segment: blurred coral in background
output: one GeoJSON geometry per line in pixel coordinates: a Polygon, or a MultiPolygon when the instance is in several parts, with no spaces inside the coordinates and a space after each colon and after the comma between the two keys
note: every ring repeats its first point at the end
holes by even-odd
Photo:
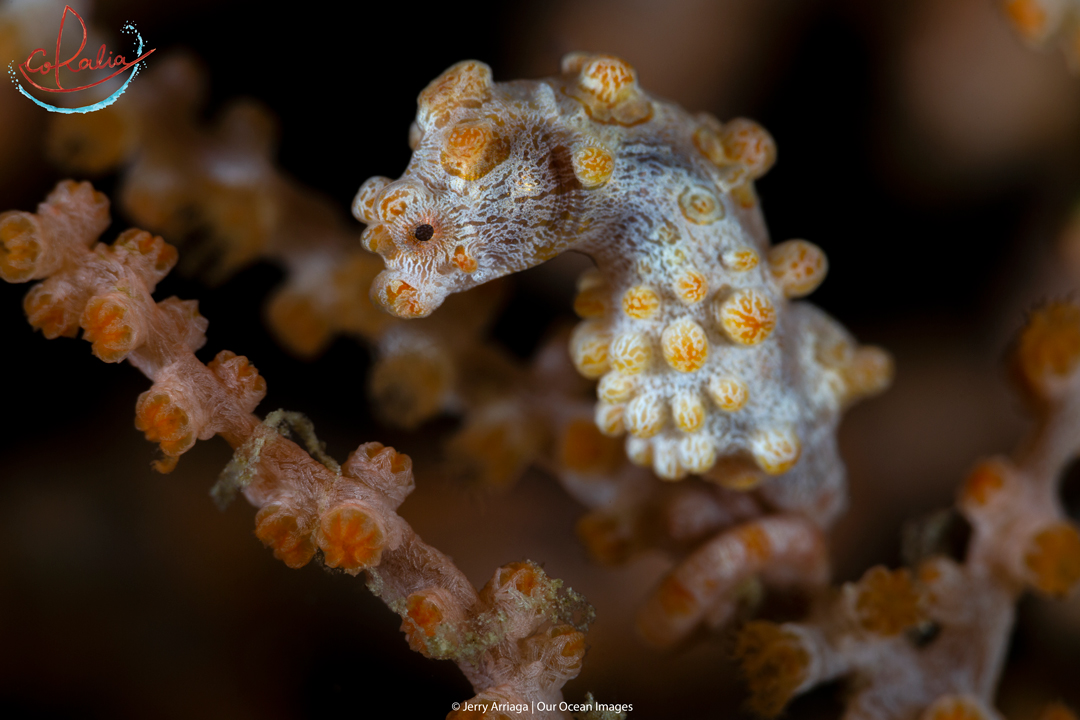
{"type": "MultiPolygon", "coordinates": [[[[159,282],[159,297],[197,298],[210,323],[207,361],[225,347],[252,358],[270,382],[260,413],[283,407],[311,416],[331,456],[342,458],[361,441],[377,440],[413,457],[418,489],[400,506],[401,517],[480,587],[500,565],[529,558],[582,594],[597,609],[581,674],[564,688],[568,698],[634,703],[633,718],[749,713],[734,653],[765,668],[771,647],[801,658],[789,625],[750,624],[740,639],[707,629],[670,651],[650,650],[635,633],[635,616],[678,557],[703,539],[691,534],[655,540],[672,515],[728,525],[741,517],[707,517],[714,507],[696,488],[649,488],[642,532],[626,536],[577,502],[590,479],[620,467],[622,448],[566,428],[593,427],[589,390],[565,368],[566,333],[586,258],[569,253],[496,285],[454,296],[429,319],[404,321],[376,313],[366,291],[383,262],[364,250],[348,209],[364,177],[400,174],[410,158],[407,132],[420,90],[454,62],[474,57],[493,67],[496,81],[555,75],[562,55],[577,49],[611,53],[631,61],[643,88],[694,113],[754,118],[776,139],[777,163],[756,185],[771,238],[806,237],[829,256],[829,276],[813,300],[862,341],[890,349],[897,371],[890,391],[849,411],[839,430],[840,453],[847,465],[850,506],[828,535],[834,583],[850,583],[820,616],[857,619],[886,639],[922,627],[934,582],[958,582],[956,566],[918,564],[918,537],[941,539],[963,478],[961,509],[980,533],[970,500],[988,486],[1015,488],[1009,466],[978,461],[1018,448],[1029,421],[1008,385],[1007,348],[1038,366],[1038,327],[1055,326],[1080,278],[1080,77],[1071,74],[1080,12],[1072,0],[889,0],[588,1],[431,7],[326,4],[280,12],[254,2],[168,4],[103,0],[77,9],[113,44],[122,22],[133,20],[156,53],[116,106],[78,119],[48,117],[9,87],[0,102],[0,210],[31,210],[62,177],[88,178],[115,201],[109,239],[134,224],[179,245],[181,270],[159,282]],[[579,472],[574,498],[531,464],[541,461],[579,472]],[[538,425],[544,395],[577,402],[555,425],[538,425]]],[[[82,342],[46,343],[30,330],[20,308],[25,287],[0,284],[6,406],[0,447],[0,712],[25,717],[321,716],[334,711],[440,716],[472,693],[457,669],[411,652],[395,617],[357,581],[313,566],[289,572],[259,545],[246,507],[216,511],[206,491],[230,458],[225,444],[201,443],[165,477],[150,471],[154,453],[132,426],[131,407],[146,383],[134,369],[91,361],[82,342]]],[[[1080,601],[1021,601],[995,705],[1009,718],[1033,718],[1053,700],[1080,708],[1073,675],[1080,662],[1080,601]]],[[[50,42],[63,3],[22,1],[0,5],[0,56],[6,63],[50,42]]],[[[836,717],[844,708],[843,694],[830,685],[793,700],[791,717],[836,717]]],[[[780,622],[804,617],[796,598],[769,596],[760,610],[780,622]]],[[[1080,476],[1067,466],[1060,499],[1075,523],[1080,512],[1080,476]]],[[[957,701],[934,706],[930,716],[986,713],[957,701]]],[[[739,621],[762,599],[751,582],[741,588],[739,621]]],[[[756,710],[776,711],[777,697],[750,683],[756,710]]],[[[787,696],[811,683],[778,675],[787,696]]]]}

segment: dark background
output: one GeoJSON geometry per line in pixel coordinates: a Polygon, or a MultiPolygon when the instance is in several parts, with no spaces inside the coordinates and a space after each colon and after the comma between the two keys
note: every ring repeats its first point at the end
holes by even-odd
{"type": "MultiPolygon", "coordinates": [[[[1008,450],[1024,425],[998,371],[1007,339],[1033,300],[1068,288],[1069,268],[1053,253],[1077,192],[1079,79],[1068,78],[1061,57],[1024,50],[993,10],[965,0],[955,4],[988,27],[987,67],[959,33],[954,44],[934,2],[735,1],[673,3],[446,3],[435,7],[398,3],[310,3],[282,12],[254,2],[101,2],[89,18],[106,33],[132,19],[159,54],[184,46],[205,62],[211,82],[207,119],[227,100],[246,95],[264,102],[280,120],[280,166],[346,210],[359,184],[370,175],[398,176],[409,159],[405,140],[418,92],[447,66],[468,56],[486,61],[500,80],[554,73],[562,52],[579,49],[616,52],[636,65],[644,88],[724,119],[742,114],[759,120],[777,138],[780,162],[758,185],[774,240],[806,236],[828,252],[831,275],[813,299],[866,341],[885,345],[898,355],[898,384],[887,396],[853,412],[842,437],[852,476],[853,509],[835,533],[839,579],[851,579],[874,562],[896,562],[902,520],[950,502],[954,485],[979,454],[1008,450]],[[927,90],[941,77],[958,77],[959,89],[986,86],[1004,109],[1032,100],[995,71],[1003,63],[1044,77],[1046,110],[979,145],[980,128],[1000,126],[999,116],[955,92],[927,90]],[[934,118],[949,118],[960,131],[936,128],[934,118]]],[[[135,397],[149,385],[132,367],[100,364],[82,341],[47,342],[32,333],[21,312],[23,287],[0,285],[0,674],[0,714],[9,717],[324,717],[332,713],[440,717],[472,693],[454,666],[410,652],[392,615],[354,579],[312,567],[290,572],[252,537],[252,510],[240,503],[219,514],[205,494],[229,455],[220,440],[199,444],[168,477],[149,471],[155,450],[132,427],[135,397]]],[[[583,675],[565,689],[571,701],[591,690],[603,701],[634,703],[632,718],[734,714],[741,701],[722,639],[711,638],[672,657],[645,650],[633,639],[627,619],[664,565],[658,556],[615,572],[590,566],[571,536],[578,509],[549,480],[533,473],[506,497],[476,496],[441,475],[437,444],[454,423],[442,419],[410,435],[375,425],[364,398],[368,350],[344,337],[313,365],[292,359],[273,343],[260,322],[262,301],[282,277],[278,268],[256,264],[214,289],[190,278],[168,277],[157,293],[197,299],[210,324],[205,360],[224,347],[249,356],[270,383],[261,413],[280,406],[309,414],[339,460],[358,443],[376,439],[417,457],[418,490],[401,511],[427,540],[451,554],[478,585],[501,563],[530,556],[589,597],[601,613],[583,675]]],[[[1020,718],[1039,702],[1080,696],[1066,677],[1080,664],[1080,610],[1072,605],[1026,604],[1002,692],[1002,706],[1020,718]]],[[[0,209],[31,209],[61,176],[42,159],[44,113],[5,89],[0,209]]],[[[522,276],[496,327],[496,337],[526,358],[551,322],[568,317],[574,260],[560,260],[522,276]]],[[[793,717],[838,715],[834,687],[796,703],[793,717]]],[[[116,177],[103,177],[95,185],[110,194],[116,177]]],[[[128,224],[118,216],[107,239],[128,224]]]]}

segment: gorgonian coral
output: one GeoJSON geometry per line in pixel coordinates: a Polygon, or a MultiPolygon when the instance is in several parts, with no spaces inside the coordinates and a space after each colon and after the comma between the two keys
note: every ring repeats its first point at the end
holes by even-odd
{"type": "Polygon", "coordinates": [[[833,678],[849,678],[853,688],[846,717],[938,720],[957,717],[990,720],[1000,717],[993,705],[1020,594],[1029,589],[1057,599],[1068,596],[1080,583],[1080,532],[1063,511],[1058,487],[1065,468],[1080,452],[1076,430],[1080,420],[1080,307],[1070,302],[1051,302],[1032,312],[1012,351],[1014,373],[1038,419],[1031,434],[1012,456],[983,460],[973,469],[959,491],[956,507],[972,527],[971,539],[959,560],[948,557],[938,548],[918,561],[914,571],[872,568],[858,582],[845,584],[836,595],[823,595],[806,621],[778,625],[762,622],[750,623],[743,631],[737,648],[752,691],[752,705],[765,715],[776,715],[794,695],[833,678]]]}
{"type": "Polygon", "coordinates": [[[125,230],[111,246],[95,242],[109,223],[108,200],[86,183],[61,182],[35,213],[12,211],[0,214],[0,278],[10,282],[42,281],[28,292],[24,306],[31,324],[50,338],[76,335],[81,328],[95,355],[106,362],[129,361],[154,382],[137,402],[136,424],[165,455],[156,468],[168,473],[197,440],[221,435],[236,451],[213,493],[221,503],[241,492],[257,509],[255,535],[292,569],[304,566],[319,554],[325,565],[355,575],[366,571],[369,588],[400,616],[411,647],[429,657],[455,660],[479,695],[472,702],[489,707],[496,704],[535,707],[537,717],[569,717],[560,707],[562,685],[580,671],[585,650],[584,633],[593,615],[586,602],[531,562],[514,562],[500,568],[479,593],[449,558],[422,540],[396,510],[415,486],[410,458],[378,443],[363,443],[342,465],[325,455],[308,422],[295,414],[276,411],[263,422],[252,412],[266,394],[266,382],[247,358],[223,350],[207,365],[193,355],[204,344],[207,321],[199,315],[195,302],[170,298],[155,303],[152,290],[177,262],[177,251],[158,237],[137,229],[125,230]],[[287,438],[294,434],[307,448],[287,438]]]}

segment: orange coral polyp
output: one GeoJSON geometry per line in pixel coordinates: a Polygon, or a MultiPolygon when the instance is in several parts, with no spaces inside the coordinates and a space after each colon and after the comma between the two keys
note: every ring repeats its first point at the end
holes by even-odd
{"type": "Polygon", "coordinates": [[[410,646],[413,650],[421,653],[428,657],[434,657],[427,641],[435,637],[437,632],[444,622],[445,614],[430,592],[423,591],[408,596],[405,606],[406,611],[402,623],[402,629],[405,633],[410,646]]]}
{"type": "Polygon", "coordinates": [[[496,587],[501,588],[512,587],[518,592],[527,597],[535,595],[540,588],[540,577],[537,566],[530,562],[515,562],[503,566],[497,573],[496,587]]]}
{"type": "Polygon", "coordinates": [[[977,466],[967,478],[962,491],[962,498],[978,506],[984,506],[999,492],[1004,485],[1001,469],[997,463],[985,462],[977,466]]]}
{"type": "Polygon", "coordinates": [[[611,438],[604,436],[592,421],[584,419],[579,419],[570,423],[563,432],[558,455],[561,465],[573,471],[587,473],[601,473],[614,471],[617,466],[619,458],[619,450],[617,445],[611,438]]]}
{"type": "Polygon", "coordinates": [[[92,351],[97,357],[105,362],[120,362],[136,347],[140,339],[137,321],[137,313],[133,312],[130,299],[122,293],[112,293],[94,298],[87,304],[82,321],[85,339],[92,343],[92,351]]]}
{"type": "Polygon", "coordinates": [[[272,550],[275,557],[283,562],[289,567],[295,569],[305,566],[314,557],[316,549],[310,538],[310,531],[303,530],[296,516],[287,511],[282,505],[272,504],[260,509],[256,516],[256,536],[264,545],[272,550]]]}
{"type": "Polygon", "coordinates": [[[162,277],[174,267],[178,259],[178,252],[175,247],[165,242],[162,238],[147,232],[132,228],[121,233],[113,245],[115,249],[124,249],[144,257],[150,261],[153,270],[157,277],[162,277]]]}
{"type": "Polygon", "coordinates": [[[443,614],[439,607],[423,594],[414,594],[409,596],[406,606],[408,616],[416,625],[418,629],[428,637],[434,637],[439,624],[443,621],[443,614]]]}
{"type": "Polygon", "coordinates": [[[1072,374],[1080,361],[1080,307],[1070,302],[1051,302],[1032,312],[1027,324],[1021,334],[1016,351],[1017,360],[1024,379],[1037,391],[1045,392],[1047,383],[1072,374]]]}
{"type": "Polygon", "coordinates": [[[166,455],[175,456],[185,452],[195,443],[195,435],[187,411],[166,394],[147,391],[138,401],[136,413],[136,428],[144,432],[146,439],[151,442],[159,443],[162,450],[166,455]]]}
{"type": "Polygon", "coordinates": [[[168,456],[155,464],[163,473],[176,465],[176,458],[199,438],[220,434],[236,451],[211,493],[220,506],[241,494],[258,507],[254,534],[291,568],[303,567],[321,550],[326,565],[351,572],[370,570],[370,588],[425,638],[434,638],[432,655],[455,658],[469,674],[481,666],[497,698],[559,697],[558,688],[579,669],[584,646],[580,634],[546,634],[558,618],[592,612],[571,590],[557,597],[558,585],[531,563],[516,563],[499,570],[487,593],[478,593],[447,557],[423,542],[395,510],[414,487],[409,457],[376,443],[361,445],[342,466],[325,454],[306,417],[278,410],[261,422],[251,411],[266,392],[266,383],[247,359],[225,350],[205,366],[193,353],[205,342],[206,321],[198,313],[196,303],[172,298],[154,303],[152,289],[177,258],[175,252],[158,238],[136,230],[124,233],[114,245],[89,247],[108,223],[104,200],[86,184],[61,183],[41,207],[41,215],[54,225],[45,280],[27,295],[26,306],[33,320],[48,332],[65,333],[80,320],[102,359],[121,359],[109,353],[131,352],[131,362],[155,383],[138,398],[135,425],[168,456]],[[538,657],[527,657],[529,646],[540,645],[544,667],[541,677],[529,673],[538,657]],[[421,605],[408,598],[411,588],[429,588],[430,601],[421,605]],[[396,553],[393,561],[377,568],[385,551],[396,553]],[[459,637],[457,623],[468,625],[468,637],[459,637]],[[438,624],[449,624],[449,633],[438,632],[438,624]],[[287,436],[303,441],[306,450],[287,436]]]}
{"type": "Polygon", "coordinates": [[[806,679],[810,664],[810,656],[798,636],[773,623],[765,621],[753,621],[746,624],[737,637],[735,655],[739,660],[751,694],[747,704],[759,715],[769,718],[778,716],[806,679]]]}
{"type": "Polygon", "coordinates": [[[629,557],[631,549],[630,541],[618,519],[599,512],[592,512],[581,517],[575,527],[575,533],[593,560],[604,565],[619,565],[629,557]]]}
{"type": "Polygon", "coordinates": [[[326,564],[334,568],[339,567],[347,571],[358,571],[378,564],[385,545],[385,534],[376,514],[359,505],[345,505],[333,508],[322,515],[320,522],[319,548],[323,551],[326,564]]]}
{"type": "Polygon", "coordinates": [[[919,720],[991,720],[991,716],[986,711],[974,698],[962,695],[955,695],[941,698],[935,701],[921,716],[919,720]]]}
{"type": "Polygon", "coordinates": [[[1047,28],[1047,15],[1040,3],[1036,0],[1005,0],[1005,12],[1014,26],[1027,41],[1037,41],[1043,37],[1047,28]]]}
{"type": "Polygon", "coordinates": [[[0,277],[8,282],[24,282],[33,278],[37,263],[42,251],[39,225],[32,214],[16,211],[11,211],[0,214],[0,277]]]}
{"type": "Polygon", "coordinates": [[[1046,528],[1036,534],[1024,559],[1026,566],[1030,572],[1034,586],[1041,592],[1052,597],[1062,598],[1068,595],[1080,582],[1080,533],[1074,525],[1066,522],[1061,522],[1046,528]]]}
{"type": "Polygon", "coordinates": [[[675,575],[669,575],[661,584],[657,591],[657,598],[661,607],[666,614],[673,617],[678,616],[690,616],[697,611],[699,604],[698,600],[680,580],[675,575]]]}
{"type": "Polygon", "coordinates": [[[926,619],[924,607],[925,599],[914,583],[910,571],[906,568],[890,571],[881,565],[870,569],[857,584],[855,610],[861,626],[869,632],[884,636],[894,636],[909,628],[917,625],[926,619]]]}
{"type": "Polygon", "coordinates": [[[71,313],[63,301],[57,298],[43,285],[37,285],[28,292],[24,300],[24,310],[32,327],[41,330],[44,336],[49,339],[54,339],[61,336],[70,337],[75,337],[79,331],[78,317],[71,313]]]}

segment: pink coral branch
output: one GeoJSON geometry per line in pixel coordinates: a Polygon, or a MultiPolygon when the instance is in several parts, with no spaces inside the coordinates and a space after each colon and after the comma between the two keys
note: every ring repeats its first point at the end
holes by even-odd
{"type": "Polygon", "coordinates": [[[914,573],[873,568],[859,582],[846,584],[836,598],[825,598],[806,622],[781,624],[751,622],[742,633],[739,650],[752,692],[752,704],[761,714],[776,715],[792,696],[835,677],[849,677],[854,687],[845,717],[884,720],[914,718],[941,720],[960,716],[986,720],[999,717],[992,704],[1014,621],[1016,601],[1027,588],[1054,597],[1066,597],[1080,585],[1080,531],[1064,514],[1057,492],[1061,474],[1080,449],[1080,306],[1054,301],[1032,313],[1013,350],[1014,373],[1036,413],[1035,430],[1011,458],[993,458],[977,465],[960,490],[957,506],[973,527],[964,563],[937,556],[923,561],[914,573]]]}
{"type": "Polygon", "coordinates": [[[362,445],[340,467],[324,455],[303,419],[278,411],[263,422],[252,412],[266,392],[266,383],[246,359],[224,350],[207,366],[193,354],[205,341],[206,323],[193,304],[172,298],[154,303],[151,291],[177,260],[175,249],[148,233],[129,229],[112,246],[92,243],[108,223],[108,200],[86,183],[64,181],[34,213],[10,212],[0,216],[0,276],[9,281],[45,280],[26,296],[30,322],[51,337],[74,334],[80,326],[98,358],[114,363],[127,359],[155,382],[138,401],[137,424],[165,453],[158,469],[169,471],[196,440],[222,435],[237,452],[216,491],[221,500],[240,490],[257,509],[256,534],[289,567],[303,567],[320,551],[324,564],[355,574],[367,570],[371,589],[400,615],[411,646],[430,657],[454,659],[479,694],[477,701],[528,705],[530,717],[566,717],[558,708],[563,683],[578,674],[585,651],[583,630],[591,619],[591,607],[529,561],[504,565],[478,594],[447,556],[423,542],[396,510],[414,487],[410,458],[375,442],[362,445]],[[282,435],[282,424],[310,445],[308,451],[282,435]]]}

